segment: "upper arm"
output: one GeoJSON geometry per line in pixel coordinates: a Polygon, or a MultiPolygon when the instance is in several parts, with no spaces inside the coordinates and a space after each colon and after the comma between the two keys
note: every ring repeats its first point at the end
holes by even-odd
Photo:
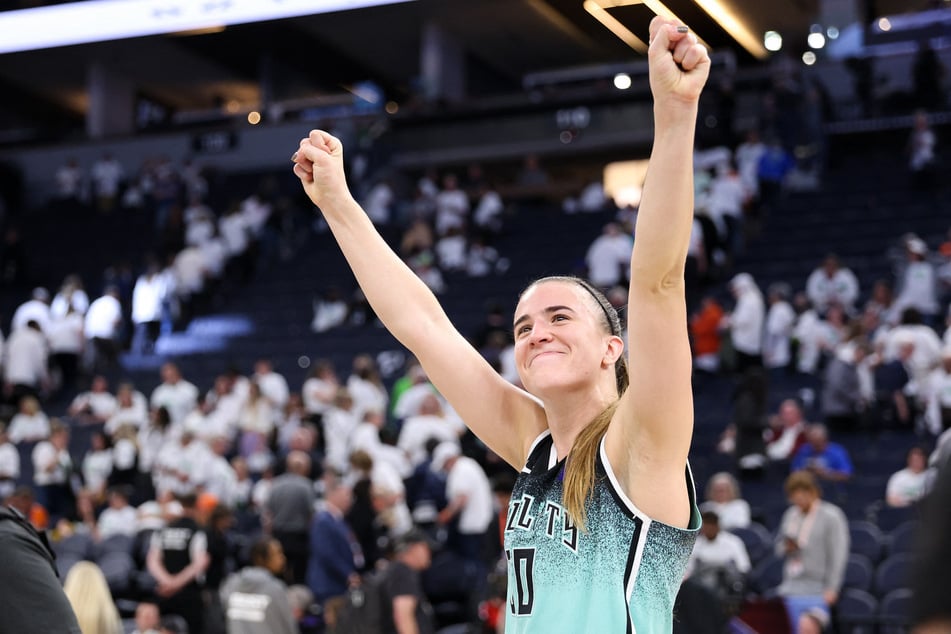
{"type": "Polygon", "coordinates": [[[416,625],[416,616],[417,598],[412,595],[399,595],[393,598],[393,619],[398,631],[403,632],[408,624],[416,625]]]}
{"type": "Polygon", "coordinates": [[[526,392],[503,379],[446,319],[444,324],[429,334],[425,349],[413,350],[433,384],[466,424],[488,447],[516,469],[521,469],[527,456],[527,451],[532,441],[547,428],[547,421],[542,406],[526,392]]]}

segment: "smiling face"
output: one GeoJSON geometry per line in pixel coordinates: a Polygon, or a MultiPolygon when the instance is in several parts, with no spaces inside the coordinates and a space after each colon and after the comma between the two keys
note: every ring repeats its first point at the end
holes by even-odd
{"type": "Polygon", "coordinates": [[[529,288],[521,297],[516,311],[514,328],[516,365],[521,381],[528,391],[542,398],[546,395],[575,389],[605,381],[614,382],[614,362],[621,353],[623,345],[619,337],[609,334],[604,313],[592,295],[578,284],[568,281],[544,281],[529,288]]]}

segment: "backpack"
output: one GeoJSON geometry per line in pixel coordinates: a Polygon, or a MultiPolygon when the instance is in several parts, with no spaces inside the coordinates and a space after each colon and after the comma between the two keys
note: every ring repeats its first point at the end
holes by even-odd
{"type": "Polygon", "coordinates": [[[386,570],[369,573],[363,576],[360,586],[349,589],[348,593],[342,598],[342,603],[336,613],[336,626],[330,631],[337,634],[381,634],[383,626],[383,610],[388,608],[383,603],[383,586],[386,576],[386,570]]]}

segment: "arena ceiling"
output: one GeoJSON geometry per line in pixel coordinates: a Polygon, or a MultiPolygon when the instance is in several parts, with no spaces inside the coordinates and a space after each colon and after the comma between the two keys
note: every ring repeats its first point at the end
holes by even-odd
{"type": "MultiPolygon", "coordinates": [[[[0,55],[1,131],[19,126],[56,126],[80,123],[88,105],[86,86],[88,67],[97,62],[132,80],[140,94],[173,110],[206,108],[231,101],[250,105],[261,101],[260,78],[263,72],[273,79],[275,97],[284,99],[319,93],[335,93],[359,80],[374,79],[396,100],[409,96],[419,69],[421,35],[426,24],[436,23],[464,47],[473,80],[487,91],[517,90],[524,74],[570,66],[627,61],[640,55],[591,15],[580,0],[419,0],[364,9],[233,26],[211,33],[165,35],[0,55]]],[[[802,46],[810,25],[817,20],[819,0],[724,0],[759,38],[765,30],[779,30],[792,46],[802,46]]],[[[712,48],[735,48],[743,61],[755,58],[700,8],[695,0],[665,0],[667,7],[693,27],[712,48]]],[[[608,13],[632,32],[645,36],[651,13],[639,0],[592,0],[609,7],[608,13]]],[[[928,0],[876,0],[876,11],[881,14],[927,5],[928,0]]]]}

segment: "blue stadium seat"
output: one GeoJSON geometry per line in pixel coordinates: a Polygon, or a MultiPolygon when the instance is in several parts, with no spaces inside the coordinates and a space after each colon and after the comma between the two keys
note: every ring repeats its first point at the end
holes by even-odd
{"type": "Polygon", "coordinates": [[[907,553],[911,552],[914,546],[914,540],[917,534],[918,524],[917,520],[911,520],[900,525],[888,534],[886,542],[887,544],[887,553],[889,556],[901,553],[907,553]]]}
{"type": "Polygon", "coordinates": [[[751,562],[754,566],[758,563],[771,552],[773,544],[772,536],[766,528],[758,523],[754,522],[745,528],[734,528],[729,531],[739,537],[744,543],[751,562]]]}
{"type": "Polygon", "coordinates": [[[849,528],[851,543],[850,549],[852,553],[859,554],[867,557],[870,562],[874,564],[880,560],[884,549],[884,538],[882,533],[877,526],[868,521],[860,520],[851,520],[849,523],[849,528]]]}
{"type": "Polygon", "coordinates": [[[868,558],[861,554],[851,553],[848,559],[847,566],[843,583],[843,587],[865,591],[870,591],[874,577],[874,569],[872,564],[868,558]]]}
{"type": "Polygon", "coordinates": [[[838,634],[873,634],[878,613],[879,604],[877,599],[868,592],[854,588],[844,588],[835,607],[835,620],[838,626],[838,634]]]}
{"type": "Polygon", "coordinates": [[[912,555],[908,553],[900,553],[887,558],[878,565],[875,574],[874,592],[878,597],[882,598],[892,591],[909,585],[912,555]]]}
{"type": "Polygon", "coordinates": [[[768,593],[778,587],[782,581],[784,563],[784,559],[774,555],[770,555],[754,567],[750,574],[749,580],[750,588],[753,592],[763,595],[768,593]]]}
{"type": "Polygon", "coordinates": [[[909,588],[898,588],[891,591],[883,597],[880,603],[879,614],[880,629],[878,634],[905,634],[909,631],[910,623],[911,605],[913,594],[909,588]]]}

